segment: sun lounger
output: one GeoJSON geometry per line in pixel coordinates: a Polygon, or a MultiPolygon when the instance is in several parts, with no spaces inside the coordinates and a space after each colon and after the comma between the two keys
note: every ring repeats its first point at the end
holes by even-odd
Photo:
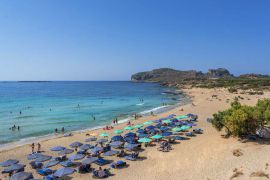
{"type": "Polygon", "coordinates": [[[98,160],[94,162],[96,164],[100,166],[102,166],[110,163],[111,162],[102,158],[99,158],[98,160]]]}

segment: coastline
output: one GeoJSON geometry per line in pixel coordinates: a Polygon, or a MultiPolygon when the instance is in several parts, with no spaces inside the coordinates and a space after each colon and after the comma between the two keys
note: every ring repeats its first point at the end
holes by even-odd
{"type": "MultiPolygon", "coordinates": [[[[8,143],[4,144],[0,144],[0,153],[8,150],[16,148],[34,143],[46,141],[60,138],[64,138],[64,134],[60,133],[56,134],[55,133],[51,133],[51,134],[44,135],[36,137],[31,137],[8,143]]],[[[165,113],[174,109],[182,105],[183,105],[191,103],[190,98],[189,96],[184,93],[182,94],[184,97],[180,100],[184,100],[176,103],[177,104],[170,105],[160,106],[153,108],[152,109],[143,111],[138,113],[143,117],[140,118],[146,118],[150,116],[151,116],[151,112],[154,112],[154,114],[159,115],[165,113]]],[[[103,126],[98,126],[82,129],[64,132],[67,133],[72,133],[73,135],[79,133],[89,132],[97,130],[102,130],[107,125],[101,125],[103,126]]],[[[117,125],[112,126],[116,127],[121,124],[134,120],[133,116],[129,114],[129,116],[123,119],[119,119],[118,121],[119,121],[117,125]]],[[[106,124],[108,125],[112,125],[111,122],[110,124],[106,124]]]]}
{"type": "MultiPolygon", "coordinates": [[[[132,180],[141,179],[141,174],[147,174],[147,179],[151,180],[176,179],[193,179],[198,180],[205,179],[230,179],[234,173],[234,168],[244,173],[237,179],[250,179],[250,174],[256,171],[264,171],[270,174],[270,170],[266,169],[265,164],[269,163],[270,155],[270,146],[266,144],[258,144],[253,142],[247,143],[241,143],[235,138],[225,139],[221,137],[221,133],[216,131],[205,119],[211,117],[213,113],[227,108],[231,105],[227,101],[228,98],[230,102],[238,95],[228,93],[227,89],[208,89],[193,88],[183,90],[192,99],[192,104],[183,105],[152,117],[152,116],[143,117],[137,120],[130,121],[135,124],[142,123],[146,121],[157,119],[171,114],[184,115],[182,114],[193,113],[199,115],[198,123],[198,127],[204,129],[204,134],[197,136],[185,141],[182,141],[177,144],[173,145],[173,150],[168,153],[159,152],[155,147],[148,147],[140,154],[145,160],[132,162],[128,161],[129,167],[122,170],[112,170],[113,175],[109,179],[118,179],[132,180]],[[242,157],[236,157],[231,153],[235,149],[242,149],[243,153],[242,157]],[[213,98],[212,95],[217,95],[219,98],[213,98]]],[[[41,141],[42,149],[48,155],[56,156],[58,154],[48,150],[52,147],[59,145],[68,147],[71,142],[78,141],[84,143],[84,140],[87,138],[86,133],[94,133],[98,134],[105,131],[100,128],[95,130],[75,133],[70,137],[62,137],[41,141]]],[[[0,151],[0,162],[11,157],[20,160],[20,163],[27,164],[25,172],[32,172],[35,178],[42,178],[36,172],[29,167],[29,162],[25,156],[30,153],[31,148],[28,144],[8,150],[0,151]]],[[[244,104],[251,105],[256,103],[258,99],[266,98],[270,98],[270,93],[267,92],[263,95],[240,95],[244,98],[239,101],[244,104]]],[[[92,179],[92,174],[80,174],[76,173],[72,175],[73,179],[92,179]]],[[[123,123],[113,127],[115,129],[105,132],[109,133],[110,137],[114,135],[113,131],[116,129],[122,129],[127,125],[123,123]]],[[[120,159],[115,157],[105,158],[114,161],[120,159]]],[[[0,179],[6,179],[7,177],[1,174],[0,179]]],[[[58,165],[52,170],[58,169],[62,166],[58,165]]],[[[92,168],[98,168],[98,165],[93,165],[92,168]]]]}

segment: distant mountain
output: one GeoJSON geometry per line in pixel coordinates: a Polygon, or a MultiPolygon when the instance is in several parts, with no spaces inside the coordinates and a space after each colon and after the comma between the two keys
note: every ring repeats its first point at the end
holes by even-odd
{"type": "Polygon", "coordinates": [[[202,79],[219,78],[224,78],[233,77],[233,76],[227,69],[221,68],[215,69],[211,69],[206,73],[202,73],[201,71],[197,71],[193,70],[183,71],[167,68],[161,68],[159,69],[155,69],[151,71],[142,72],[132,75],[131,80],[134,81],[156,82],[176,82],[180,80],[198,80],[202,79]]]}

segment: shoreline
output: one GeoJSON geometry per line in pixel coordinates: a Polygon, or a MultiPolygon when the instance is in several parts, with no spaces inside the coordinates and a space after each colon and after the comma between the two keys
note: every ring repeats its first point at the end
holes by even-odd
{"type": "MultiPolygon", "coordinates": [[[[9,150],[34,143],[46,141],[61,138],[65,138],[64,135],[66,133],[72,133],[73,135],[82,133],[86,132],[90,132],[103,129],[107,125],[101,125],[99,126],[91,127],[83,129],[74,130],[65,132],[64,134],[62,133],[55,134],[55,133],[34,137],[30,137],[18,140],[18,141],[11,142],[3,144],[0,144],[0,153],[9,150]]],[[[138,119],[145,118],[151,116],[151,111],[155,113],[155,115],[160,115],[167,112],[172,110],[180,106],[192,103],[191,98],[187,94],[183,93],[183,101],[178,102],[175,104],[171,105],[167,105],[155,107],[149,110],[147,110],[137,113],[141,115],[143,115],[138,119]]],[[[134,119],[132,115],[130,115],[124,119],[120,119],[118,124],[116,125],[112,125],[111,122],[107,122],[114,127],[116,127],[121,124],[125,123],[129,121],[133,121],[134,119]]]]}
{"type": "MultiPolygon", "coordinates": [[[[141,161],[129,161],[123,160],[128,163],[129,167],[122,170],[111,169],[112,174],[115,174],[108,179],[115,180],[134,180],[141,179],[143,174],[147,174],[147,180],[179,179],[180,178],[190,180],[209,180],[216,179],[227,180],[234,176],[236,169],[243,173],[236,179],[255,179],[250,177],[250,174],[261,171],[270,174],[270,167],[265,165],[270,163],[270,146],[267,144],[261,144],[254,142],[243,143],[236,138],[222,138],[222,133],[213,128],[211,124],[206,121],[207,118],[212,117],[213,113],[227,109],[236,96],[242,96],[240,103],[248,105],[255,105],[258,99],[270,98],[270,92],[267,92],[263,95],[230,94],[225,88],[213,89],[191,88],[193,89],[183,89],[187,95],[191,98],[192,104],[183,105],[155,116],[149,116],[130,121],[133,124],[140,124],[144,122],[161,118],[171,114],[182,115],[190,113],[197,114],[198,118],[197,127],[203,129],[204,133],[172,145],[173,150],[167,153],[158,151],[156,146],[145,148],[139,155],[145,159],[141,161]],[[244,153],[239,157],[234,156],[233,151],[239,149],[244,153]],[[213,97],[214,94],[218,97],[213,97]]],[[[41,141],[41,149],[46,155],[55,156],[59,155],[55,152],[50,151],[50,148],[58,145],[68,147],[73,142],[78,141],[84,143],[87,138],[86,133],[95,133],[99,139],[99,134],[104,132],[108,133],[110,137],[114,136],[114,130],[119,129],[124,129],[126,123],[115,125],[113,130],[107,130],[97,129],[95,130],[75,133],[70,137],[62,137],[41,141]]],[[[26,164],[25,172],[32,172],[36,179],[43,178],[34,170],[30,167],[26,156],[31,152],[31,148],[28,144],[8,150],[1,151],[0,156],[0,162],[11,158],[20,160],[20,164],[26,164]]],[[[84,174],[74,173],[71,177],[76,180],[93,179],[91,174],[84,174]]],[[[104,157],[109,160],[115,161],[120,160],[116,156],[104,157]]],[[[7,175],[0,174],[0,179],[8,179],[7,175]]],[[[60,164],[50,169],[56,170],[62,167],[60,164]]],[[[91,166],[96,169],[99,165],[93,164],[91,166]]],[[[102,168],[107,168],[110,166],[106,165],[102,168]]],[[[268,178],[260,178],[265,180],[268,178]]]]}

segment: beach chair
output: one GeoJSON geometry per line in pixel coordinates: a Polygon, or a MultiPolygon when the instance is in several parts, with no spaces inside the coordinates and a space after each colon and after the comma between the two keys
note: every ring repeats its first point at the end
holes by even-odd
{"type": "Polygon", "coordinates": [[[44,169],[40,169],[36,171],[36,172],[42,176],[47,176],[53,173],[53,171],[51,169],[47,168],[42,168],[44,169]]]}
{"type": "Polygon", "coordinates": [[[98,160],[94,162],[96,164],[100,166],[102,166],[110,163],[111,162],[102,158],[99,158],[98,160]]]}
{"type": "Polygon", "coordinates": [[[122,168],[128,165],[127,164],[127,163],[121,160],[119,160],[119,161],[111,163],[110,166],[111,168],[118,169],[122,168]]]}

